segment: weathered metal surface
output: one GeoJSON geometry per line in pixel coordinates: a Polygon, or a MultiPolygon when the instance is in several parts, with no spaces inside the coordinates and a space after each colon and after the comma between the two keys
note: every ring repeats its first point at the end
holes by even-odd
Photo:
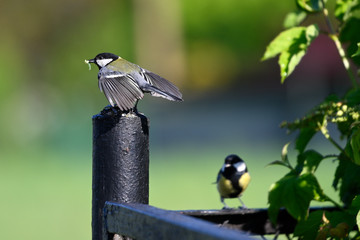
{"type": "Polygon", "coordinates": [[[219,227],[206,221],[183,215],[176,211],[169,211],[142,204],[124,204],[109,202],[107,202],[104,210],[105,220],[108,232],[115,233],[133,238],[139,240],[145,239],[148,240],[175,240],[179,239],[194,240],[216,240],[233,239],[242,240],[253,239],[249,236],[239,231],[219,227]]]}
{"type": "Polygon", "coordinates": [[[93,178],[92,189],[93,193],[92,200],[92,228],[93,240],[97,240],[102,239],[104,230],[103,217],[103,210],[105,201],[114,201],[124,203],[142,203],[147,204],[149,196],[149,136],[148,121],[146,117],[142,115],[133,113],[124,114],[116,108],[106,107],[100,114],[93,116],[93,178]]]}
{"type": "MultiPolygon", "coordinates": [[[[178,211],[183,214],[194,217],[215,223],[227,228],[241,230],[241,231],[256,235],[279,234],[288,234],[293,233],[296,224],[296,220],[291,217],[285,209],[280,209],[277,221],[277,225],[276,227],[272,225],[268,217],[267,209],[225,209],[221,210],[192,210],[178,211]]],[[[324,208],[319,208],[315,207],[310,209],[310,211],[320,210],[324,210],[331,211],[336,209],[332,207],[324,208]]]]}

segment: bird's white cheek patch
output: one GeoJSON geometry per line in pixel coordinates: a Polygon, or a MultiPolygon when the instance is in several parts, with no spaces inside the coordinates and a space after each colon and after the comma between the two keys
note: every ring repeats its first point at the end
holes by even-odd
{"type": "Polygon", "coordinates": [[[100,59],[96,60],[97,64],[101,67],[104,67],[105,66],[113,60],[111,59],[100,59]]]}
{"type": "Polygon", "coordinates": [[[245,171],[246,167],[245,163],[242,162],[238,163],[234,164],[234,165],[238,172],[240,172],[245,171]]]}

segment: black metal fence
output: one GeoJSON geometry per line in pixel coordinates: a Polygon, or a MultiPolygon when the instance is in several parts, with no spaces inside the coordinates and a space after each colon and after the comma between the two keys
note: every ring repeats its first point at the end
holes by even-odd
{"type": "Polygon", "coordinates": [[[278,224],[275,228],[270,222],[266,209],[198,210],[172,211],[156,208],[148,205],[149,193],[149,127],[147,118],[141,114],[129,113],[125,114],[117,110],[117,108],[106,107],[100,114],[93,116],[93,175],[92,218],[92,240],[129,239],[147,240],[158,239],[240,239],[251,239],[251,235],[284,234],[293,233],[296,222],[285,210],[281,210],[278,217],[278,224]]]}

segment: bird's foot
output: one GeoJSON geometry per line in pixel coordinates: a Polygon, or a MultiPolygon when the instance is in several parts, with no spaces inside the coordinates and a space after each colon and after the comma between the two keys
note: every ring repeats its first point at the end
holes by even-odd
{"type": "Polygon", "coordinates": [[[225,206],[221,209],[224,210],[231,210],[234,209],[228,206],[225,206]]]}
{"type": "Polygon", "coordinates": [[[240,206],[237,208],[243,210],[248,209],[244,204],[243,206],[240,206]]]}

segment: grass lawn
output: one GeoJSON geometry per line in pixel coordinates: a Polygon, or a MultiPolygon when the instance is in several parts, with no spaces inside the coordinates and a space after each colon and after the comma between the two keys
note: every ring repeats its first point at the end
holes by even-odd
{"type": "MultiPolygon", "coordinates": [[[[1,192],[0,205],[1,213],[0,222],[0,239],[12,239],[16,238],[35,239],[91,239],[91,152],[81,155],[68,153],[63,154],[34,151],[33,153],[1,154],[0,185],[1,192]]],[[[150,152],[150,204],[164,209],[222,209],[214,182],[218,171],[226,154],[237,153],[230,148],[197,148],[187,147],[180,149],[155,150],[150,152]]],[[[286,169],[279,167],[266,167],[267,163],[278,158],[279,154],[279,147],[274,150],[264,149],[257,151],[250,149],[241,156],[247,163],[252,177],[252,181],[244,195],[243,200],[249,208],[266,207],[267,199],[267,192],[271,184],[286,173],[286,169]]],[[[335,164],[330,163],[319,170],[321,182],[326,192],[336,199],[333,191],[330,186],[335,164]]],[[[229,205],[235,207],[240,203],[235,199],[226,201],[229,205]]]]}

